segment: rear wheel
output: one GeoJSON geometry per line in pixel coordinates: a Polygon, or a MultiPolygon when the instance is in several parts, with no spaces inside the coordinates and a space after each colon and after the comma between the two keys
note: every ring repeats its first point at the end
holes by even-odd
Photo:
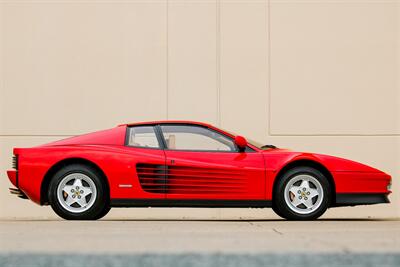
{"type": "Polygon", "coordinates": [[[63,168],[56,173],[50,183],[49,190],[49,197],[50,203],[54,211],[62,218],[70,220],[93,220],[98,219],[106,215],[110,209],[109,204],[109,198],[108,191],[101,177],[101,174],[95,169],[85,165],[79,164],[72,164],[63,168]]]}
{"type": "Polygon", "coordinates": [[[330,189],[330,185],[326,177],[319,171],[313,168],[307,167],[297,167],[285,172],[278,182],[274,195],[274,204],[273,202],[274,211],[281,217],[291,220],[311,220],[320,217],[327,209],[329,205],[331,197],[330,189]]]}
{"type": "Polygon", "coordinates": [[[92,219],[97,220],[103,218],[104,216],[108,214],[108,213],[111,209],[111,206],[109,205],[105,205],[102,211],[95,217],[92,219]]]}

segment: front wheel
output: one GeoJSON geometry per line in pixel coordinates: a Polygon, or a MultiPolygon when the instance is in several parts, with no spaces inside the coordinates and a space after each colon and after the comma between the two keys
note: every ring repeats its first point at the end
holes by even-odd
{"type": "Polygon", "coordinates": [[[51,206],[56,213],[62,218],[70,220],[93,220],[98,219],[106,215],[109,210],[108,191],[101,177],[101,174],[95,169],[85,165],[77,164],[72,164],[63,168],[56,173],[50,183],[49,190],[49,198],[51,206]]]}
{"type": "Polygon", "coordinates": [[[285,172],[278,182],[274,195],[274,209],[279,216],[291,220],[312,220],[318,218],[326,211],[329,206],[331,196],[330,189],[330,185],[326,177],[319,171],[313,168],[307,167],[297,167],[285,172]]]}

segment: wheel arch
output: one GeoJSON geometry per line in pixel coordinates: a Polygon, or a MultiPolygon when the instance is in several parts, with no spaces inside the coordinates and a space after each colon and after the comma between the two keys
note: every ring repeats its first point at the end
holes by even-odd
{"type": "Polygon", "coordinates": [[[104,182],[108,191],[110,187],[109,184],[107,177],[104,172],[98,165],[91,161],[84,158],[75,157],[71,158],[67,158],[60,161],[54,164],[46,173],[41,184],[40,195],[40,204],[43,205],[48,205],[48,195],[47,193],[49,188],[50,182],[52,178],[56,173],[58,171],[64,167],[69,165],[76,164],[80,164],[92,167],[93,168],[101,174],[101,178],[104,182]]]}
{"type": "Polygon", "coordinates": [[[336,202],[336,187],[332,173],[321,163],[311,159],[299,159],[290,162],[278,171],[278,172],[274,181],[273,186],[272,196],[272,200],[274,200],[274,196],[276,193],[276,189],[279,181],[283,175],[283,174],[292,169],[298,167],[310,167],[315,169],[321,172],[327,179],[330,185],[332,199],[331,200],[330,206],[334,206],[336,202]]]}

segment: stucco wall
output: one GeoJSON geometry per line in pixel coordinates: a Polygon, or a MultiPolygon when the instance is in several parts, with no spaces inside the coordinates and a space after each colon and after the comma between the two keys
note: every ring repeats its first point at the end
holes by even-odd
{"type": "MultiPolygon", "coordinates": [[[[331,154],[356,160],[381,169],[393,175],[392,204],[364,207],[331,209],[326,217],[400,217],[400,12],[399,1],[345,0],[219,1],[124,1],[78,0],[30,1],[0,1],[0,217],[55,217],[49,207],[41,207],[9,195],[5,170],[11,166],[11,147],[32,146],[69,136],[114,126],[124,122],[165,119],[188,119],[208,122],[260,141],[294,149],[331,154]]],[[[274,215],[271,210],[209,209],[119,209],[109,215],[148,218],[208,218],[269,217],[274,215]]]]}

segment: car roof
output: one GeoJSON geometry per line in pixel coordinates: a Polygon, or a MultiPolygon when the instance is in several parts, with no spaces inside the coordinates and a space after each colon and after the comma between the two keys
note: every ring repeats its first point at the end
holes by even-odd
{"type": "Polygon", "coordinates": [[[162,120],[160,121],[153,121],[139,122],[129,123],[118,125],[121,126],[131,126],[146,125],[165,124],[186,124],[199,125],[207,127],[214,127],[210,124],[202,122],[191,121],[179,120],[162,120]]]}

